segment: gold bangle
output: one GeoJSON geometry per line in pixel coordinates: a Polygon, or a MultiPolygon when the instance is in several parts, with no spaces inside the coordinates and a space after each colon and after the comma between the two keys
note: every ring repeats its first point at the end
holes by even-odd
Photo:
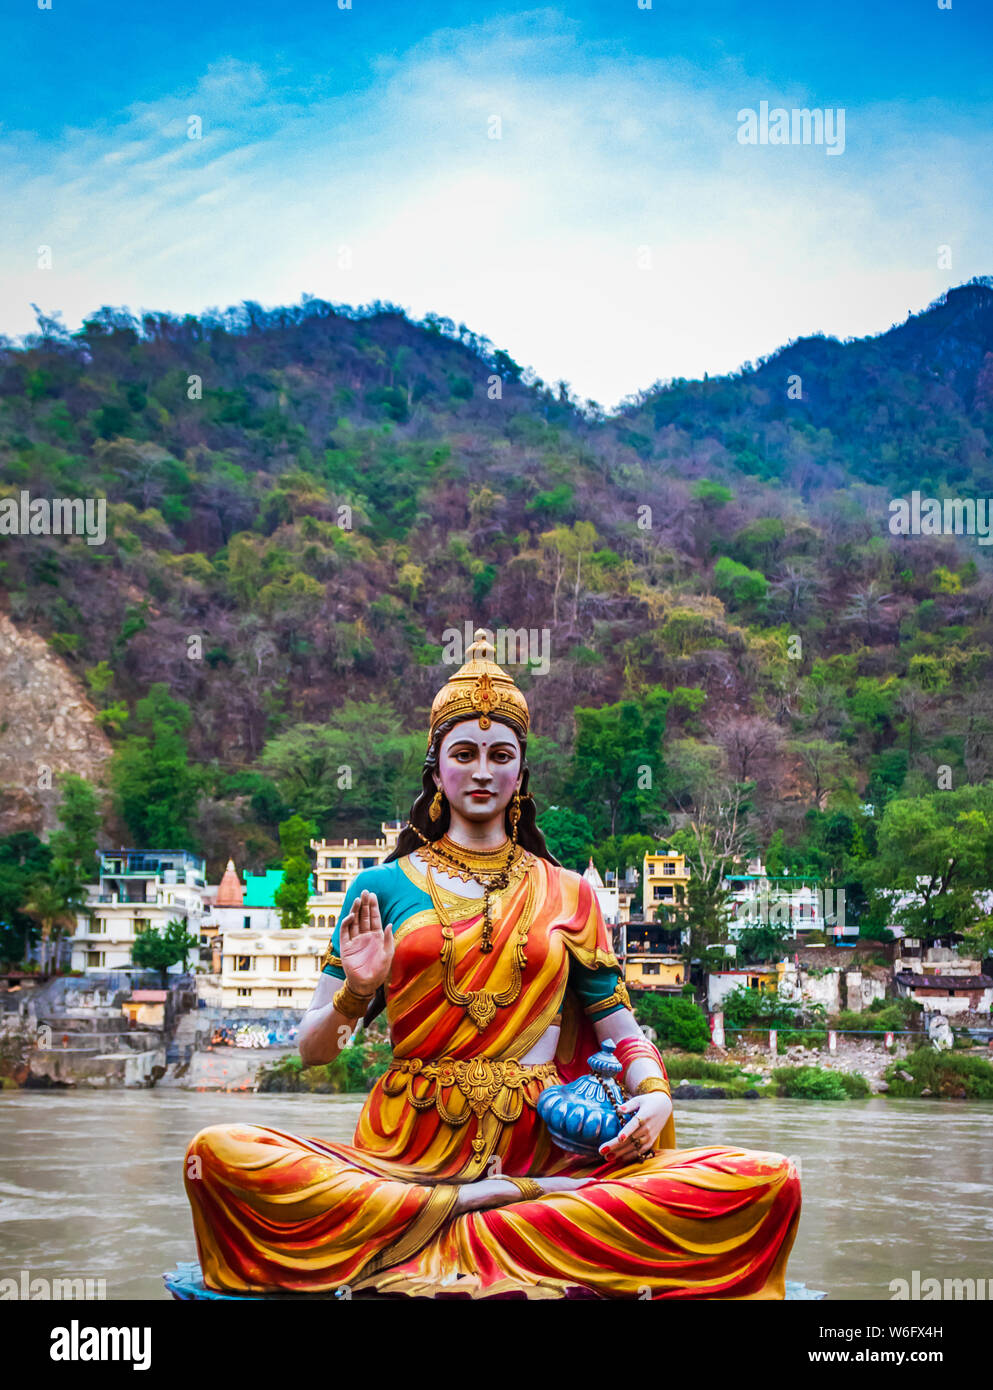
{"type": "Polygon", "coordinates": [[[514,1185],[520,1190],[523,1199],[530,1200],[542,1197],[545,1193],[541,1186],[533,1179],[529,1177],[520,1177],[501,1174],[502,1178],[514,1185]]]}
{"type": "Polygon", "coordinates": [[[355,1021],[364,1017],[369,1004],[373,996],[362,996],[353,991],[346,981],[333,996],[333,1006],[337,1012],[350,1021],[355,1021]]]}
{"type": "Polygon", "coordinates": [[[321,970],[328,966],[341,966],[341,960],[334,950],[333,939],[328,945],[321,962],[321,970]]]}
{"type": "Polygon", "coordinates": [[[649,1076],[641,1081],[636,1087],[633,1094],[638,1095],[658,1092],[666,1094],[671,1098],[671,1089],[667,1080],[663,1077],[649,1076]]]}

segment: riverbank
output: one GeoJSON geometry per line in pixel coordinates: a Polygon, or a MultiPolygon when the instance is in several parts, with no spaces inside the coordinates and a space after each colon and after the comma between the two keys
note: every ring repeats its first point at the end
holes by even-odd
{"type": "Polygon", "coordinates": [[[751,1044],[728,1052],[709,1048],[710,1055],[665,1053],[674,1099],[712,1099],[725,1096],[754,1100],[774,1096],[830,1100],[861,1100],[873,1095],[899,1098],[993,1100],[993,1069],[986,1048],[939,1050],[924,1042],[911,1051],[898,1044],[892,1052],[869,1040],[839,1043],[835,1053],[796,1045],[775,1058],[751,1044]]]}
{"type": "MultiPolygon", "coordinates": [[[[762,1100],[777,1097],[858,1101],[870,1096],[934,1099],[993,1100],[993,1070],[986,1047],[937,1051],[926,1043],[910,1052],[901,1039],[892,1052],[872,1039],[839,1039],[836,1051],[795,1044],[775,1057],[757,1044],[741,1044],[729,1050],[709,1048],[705,1054],[664,1051],[675,1101],[762,1100]]],[[[141,1060],[153,1059],[157,1064],[153,1072],[122,1073],[110,1083],[124,1089],[156,1087],[162,1090],[340,1095],[368,1091],[389,1064],[391,1053],[385,1038],[375,1037],[347,1049],[330,1065],[305,1068],[292,1045],[248,1048],[219,1045],[177,1047],[182,1059],[163,1066],[165,1053],[131,1054],[141,1060]]],[[[26,1068],[4,1079],[4,1085],[80,1089],[108,1085],[107,1077],[88,1077],[85,1068],[64,1066],[54,1077],[37,1076],[26,1068]]],[[[195,1026],[195,1016],[181,1020],[188,1030],[195,1026]]]]}

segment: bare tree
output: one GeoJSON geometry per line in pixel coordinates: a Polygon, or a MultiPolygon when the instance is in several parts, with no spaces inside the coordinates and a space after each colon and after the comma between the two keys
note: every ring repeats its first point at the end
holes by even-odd
{"type": "Polygon", "coordinates": [[[732,774],[739,783],[757,779],[759,774],[767,770],[770,757],[777,752],[782,739],[782,731],[773,721],[757,716],[738,716],[728,720],[715,732],[717,740],[726,752],[732,774]]]}
{"type": "Polygon", "coordinates": [[[879,591],[881,587],[875,579],[857,589],[850,595],[849,606],[841,615],[841,621],[864,626],[867,643],[871,644],[876,630],[891,621],[892,614],[886,603],[894,596],[879,591]]]}
{"type": "Polygon", "coordinates": [[[816,576],[806,569],[791,562],[786,562],[780,574],[771,584],[769,590],[769,605],[772,610],[783,614],[787,619],[792,621],[816,606],[820,595],[821,585],[816,576]]]}

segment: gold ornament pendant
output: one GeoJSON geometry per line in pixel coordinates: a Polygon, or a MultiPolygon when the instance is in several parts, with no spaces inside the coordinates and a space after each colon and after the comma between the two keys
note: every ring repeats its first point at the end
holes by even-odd
{"type": "MultiPolygon", "coordinates": [[[[431,898],[442,927],[442,943],[440,959],[444,969],[443,982],[445,995],[450,1003],[465,1010],[468,1017],[481,1033],[494,1019],[498,1007],[505,1007],[516,1001],[521,989],[523,972],[527,963],[527,939],[535,908],[535,887],[529,877],[526,903],[517,926],[517,938],[512,951],[510,983],[501,991],[479,990],[463,991],[458,988],[455,978],[455,933],[443,910],[430,870],[428,880],[431,898]]],[[[485,927],[479,949],[483,953],[493,949],[485,927]]]]}

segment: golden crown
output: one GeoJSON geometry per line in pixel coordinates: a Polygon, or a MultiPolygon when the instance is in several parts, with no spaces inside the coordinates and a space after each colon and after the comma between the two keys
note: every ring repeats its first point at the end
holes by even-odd
{"type": "Polygon", "coordinates": [[[468,659],[437,693],[432,704],[430,721],[429,744],[440,724],[451,719],[478,719],[482,729],[489,729],[493,716],[505,721],[526,737],[529,725],[529,710],[525,698],[512,679],[494,660],[495,650],[485,629],[477,629],[466,654],[468,659]]]}

